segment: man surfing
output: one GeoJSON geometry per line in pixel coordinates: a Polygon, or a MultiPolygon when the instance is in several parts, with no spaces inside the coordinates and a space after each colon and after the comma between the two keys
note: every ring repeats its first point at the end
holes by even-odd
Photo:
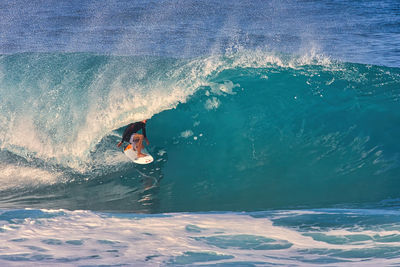
{"type": "Polygon", "coordinates": [[[138,158],[147,156],[147,155],[140,152],[143,148],[143,139],[145,139],[147,144],[148,145],[149,145],[149,141],[146,135],[146,125],[147,119],[144,120],[139,122],[132,123],[128,125],[123,134],[122,139],[117,145],[119,147],[122,145],[124,141],[131,143],[133,147],[137,152],[137,156],[138,158]],[[137,132],[139,131],[142,130],[142,134],[138,134],[137,132]]]}

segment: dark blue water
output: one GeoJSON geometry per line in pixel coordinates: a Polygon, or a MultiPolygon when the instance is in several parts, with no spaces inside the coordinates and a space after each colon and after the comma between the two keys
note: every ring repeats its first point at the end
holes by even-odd
{"type": "Polygon", "coordinates": [[[0,232],[5,244],[0,256],[1,264],[36,262],[43,264],[90,265],[108,264],[171,265],[214,264],[255,266],[268,264],[299,265],[357,265],[361,262],[377,265],[399,264],[399,223],[400,125],[400,3],[396,1],[109,1],[4,1],[0,6],[0,232]],[[116,146],[127,124],[148,118],[147,130],[150,143],[148,149],[155,159],[154,163],[144,166],[134,165],[116,146]]]}
{"type": "Polygon", "coordinates": [[[218,54],[243,48],[256,49],[265,49],[304,54],[315,52],[345,61],[391,66],[399,66],[400,20],[400,2],[390,0],[378,1],[234,1],[116,1],[98,2],[97,1],[3,1],[0,6],[1,26],[0,52],[4,53],[53,51],[54,52],[90,52],[132,55],[156,55],[180,57],[190,57],[207,54],[218,54]]]}

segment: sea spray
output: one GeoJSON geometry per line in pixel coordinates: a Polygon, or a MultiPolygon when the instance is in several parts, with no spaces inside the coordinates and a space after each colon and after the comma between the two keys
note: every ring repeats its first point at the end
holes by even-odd
{"type": "MultiPolygon", "coordinates": [[[[399,119],[399,69],[332,61],[319,56],[307,58],[256,51],[243,51],[240,53],[189,59],[102,56],[90,54],[21,54],[2,57],[2,95],[5,105],[1,106],[2,134],[2,151],[27,168],[37,168],[53,178],[35,179],[36,193],[46,199],[47,193],[62,190],[64,182],[70,191],[81,183],[91,192],[91,183],[100,183],[100,186],[123,184],[128,177],[135,178],[129,184],[141,192],[139,181],[147,174],[151,185],[164,184],[145,209],[153,211],[266,209],[278,207],[336,205],[348,203],[370,203],[398,197],[396,178],[399,170],[399,146],[397,142],[399,119]],[[115,146],[128,123],[148,117],[149,152],[156,155],[164,151],[149,169],[137,170],[115,146]]],[[[32,183],[28,176],[15,174],[21,182],[17,187],[24,188],[32,183]]],[[[103,207],[112,199],[123,202],[124,196],[114,196],[104,199],[103,207]]],[[[144,191],[132,199],[140,200],[145,195],[144,191]]],[[[125,210],[131,208],[121,202],[119,208],[125,210]]],[[[66,207],[73,208],[75,203],[66,201],[66,207]]],[[[78,191],[85,200],[92,197],[78,191]]],[[[13,182],[4,188],[16,187],[13,182]]],[[[45,207],[54,206],[50,200],[45,207]]],[[[90,201],[85,208],[93,208],[90,201]]]]}

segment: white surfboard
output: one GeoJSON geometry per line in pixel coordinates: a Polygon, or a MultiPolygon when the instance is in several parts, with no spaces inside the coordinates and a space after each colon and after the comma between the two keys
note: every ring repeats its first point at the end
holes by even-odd
{"type": "Polygon", "coordinates": [[[148,164],[154,161],[153,157],[149,154],[145,148],[144,147],[141,151],[142,153],[147,155],[148,156],[138,158],[137,156],[137,152],[134,150],[133,149],[132,144],[129,144],[124,150],[125,155],[129,158],[135,163],[140,164],[148,164]]]}

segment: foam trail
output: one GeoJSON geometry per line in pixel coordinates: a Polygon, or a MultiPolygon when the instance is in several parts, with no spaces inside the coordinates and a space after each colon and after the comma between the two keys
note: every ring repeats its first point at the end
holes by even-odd
{"type": "Polygon", "coordinates": [[[47,171],[36,167],[32,167],[16,165],[8,165],[0,164],[1,180],[0,192],[11,188],[15,190],[19,188],[28,188],[32,189],[38,186],[49,185],[62,182],[66,180],[62,173],[58,173],[53,171],[47,171]]]}
{"type": "Polygon", "coordinates": [[[135,264],[143,266],[166,265],[229,264],[238,265],[245,264],[253,266],[271,264],[306,266],[312,264],[328,266],[346,265],[357,266],[361,263],[366,266],[399,264],[398,249],[400,245],[398,222],[398,211],[380,210],[327,210],[313,210],[281,211],[250,213],[189,213],[148,215],[95,213],[88,211],[44,210],[17,210],[1,211],[0,216],[2,237],[7,250],[0,253],[0,263],[7,265],[14,262],[27,261],[38,264],[84,265],[103,264],[135,264]],[[293,219],[304,222],[299,228],[292,225],[293,219]],[[379,221],[379,227],[375,227],[381,213],[385,214],[385,221],[379,221]],[[351,224],[356,219],[360,222],[365,220],[365,224],[357,226],[351,224]],[[338,220],[321,221],[321,218],[335,218],[338,220]]]}

